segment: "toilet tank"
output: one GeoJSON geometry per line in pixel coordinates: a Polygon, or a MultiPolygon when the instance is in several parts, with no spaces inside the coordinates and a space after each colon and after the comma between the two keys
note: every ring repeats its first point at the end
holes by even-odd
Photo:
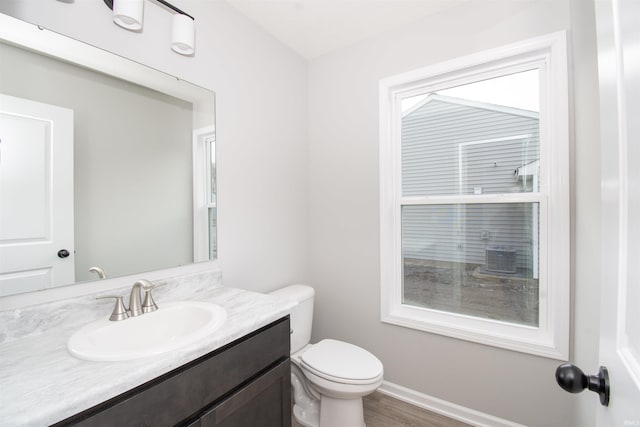
{"type": "Polygon", "coordinates": [[[270,295],[285,299],[296,301],[299,304],[293,308],[290,316],[290,322],[292,331],[291,338],[291,352],[292,354],[301,349],[310,342],[313,314],[313,304],[315,291],[312,287],[304,285],[291,285],[286,287],[278,289],[270,293],[270,295]]]}

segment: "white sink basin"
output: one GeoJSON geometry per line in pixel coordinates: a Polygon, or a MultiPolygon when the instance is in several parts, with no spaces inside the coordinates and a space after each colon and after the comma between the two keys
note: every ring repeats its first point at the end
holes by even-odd
{"type": "Polygon", "coordinates": [[[185,347],[200,340],[217,330],[225,323],[227,316],[225,308],[215,304],[191,301],[163,303],[157,311],[119,321],[110,321],[106,318],[87,324],[72,335],[66,345],[71,354],[81,359],[93,361],[119,361],[136,359],[160,354],[185,347]]]}

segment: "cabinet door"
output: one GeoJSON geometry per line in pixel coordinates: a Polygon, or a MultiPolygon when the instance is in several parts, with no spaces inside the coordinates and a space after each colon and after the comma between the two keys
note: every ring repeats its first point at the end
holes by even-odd
{"type": "Polygon", "coordinates": [[[238,391],[222,402],[203,414],[200,420],[200,426],[205,427],[291,427],[290,361],[287,359],[238,391]]]}

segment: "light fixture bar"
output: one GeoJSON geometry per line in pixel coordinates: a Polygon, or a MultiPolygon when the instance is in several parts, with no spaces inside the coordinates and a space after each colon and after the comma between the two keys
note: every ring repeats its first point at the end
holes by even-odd
{"type": "MultiPolygon", "coordinates": [[[[173,11],[172,22],[171,49],[176,53],[187,56],[192,56],[195,52],[195,18],[165,0],[153,0],[173,11]]],[[[106,6],[114,11],[113,16],[114,23],[128,30],[133,31],[140,32],[142,28],[145,0],[103,0],[106,6]]]]}
{"type": "MultiPolygon", "coordinates": [[[[164,0],[154,0],[157,2],[165,6],[178,13],[186,16],[190,18],[195,22],[195,18],[189,14],[180,9],[168,2],[164,0]]],[[[104,2],[107,6],[108,7],[113,10],[113,0],[103,0],[104,2]]]]}
{"type": "Polygon", "coordinates": [[[186,16],[190,18],[195,22],[195,18],[187,13],[178,8],[170,3],[164,0],[154,0],[157,2],[162,4],[178,13],[186,16]]]}

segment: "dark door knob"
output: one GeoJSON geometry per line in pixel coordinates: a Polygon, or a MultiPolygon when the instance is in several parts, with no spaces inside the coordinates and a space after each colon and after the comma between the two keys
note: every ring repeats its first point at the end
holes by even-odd
{"type": "Polygon", "coordinates": [[[65,249],[60,249],[57,254],[59,258],[65,258],[69,256],[70,255],[69,251],[65,249]]]}
{"type": "Polygon", "coordinates": [[[609,377],[607,368],[603,366],[600,367],[598,375],[585,375],[581,369],[570,363],[559,365],[556,371],[556,380],[559,386],[569,393],[577,393],[582,392],[586,388],[599,394],[601,404],[608,407],[610,391],[609,377]]]}

